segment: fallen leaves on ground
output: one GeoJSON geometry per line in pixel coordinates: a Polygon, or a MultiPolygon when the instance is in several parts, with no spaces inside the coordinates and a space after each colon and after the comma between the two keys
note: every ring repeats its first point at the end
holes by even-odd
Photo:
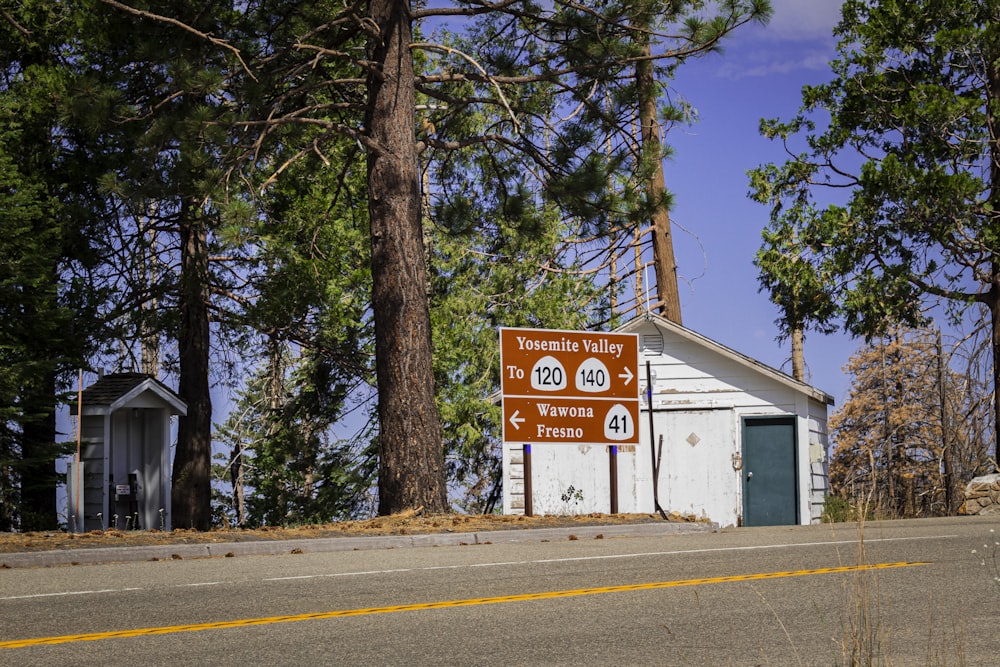
{"type": "MultiPolygon", "coordinates": [[[[467,533],[501,530],[649,523],[663,520],[656,514],[604,514],[527,516],[508,515],[427,514],[420,511],[409,511],[398,514],[362,520],[289,527],[263,527],[255,529],[217,529],[205,532],[189,530],[157,531],[132,530],[128,531],[112,529],[77,534],[57,531],[20,533],[0,533],[0,553],[148,545],[217,543],[299,539],[440,533],[450,532],[467,533]]],[[[694,517],[671,513],[669,521],[695,521],[694,517]]]]}

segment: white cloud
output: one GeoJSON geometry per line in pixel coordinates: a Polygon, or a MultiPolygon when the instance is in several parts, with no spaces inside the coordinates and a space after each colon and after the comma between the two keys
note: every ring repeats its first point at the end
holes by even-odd
{"type": "Polygon", "coordinates": [[[784,49],[780,51],[771,49],[750,54],[740,60],[731,59],[723,61],[716,71],[716,75],[725,78],[733,79],[747,77],[765,77],[800,71],[828,72],[830,68],[831,50],[794,50],[784,49]]]}
{"type": "Polygon", "coordinates": [[[734,34],[730,42],[724,43],[725,55],[719,65],[714,68],[714,74],[727,79],[758,78],[802,72],[829,72],[829,61],[836,56],[836,41],[832,32],[840,18],[840,10],[843,0],[771,0],[774,12],[771,21],[765,26],[746,27],[734,34]]]}
{"type": "Polygon", "coordinates": [[[768,36],[772,39],[784,41],[801,41],[821,39],[832,39],[832,31],[840,18],[840,10],[843,0],[772,0],[773,15],[771,21],[762,32],[762,36],[768,36]]]}

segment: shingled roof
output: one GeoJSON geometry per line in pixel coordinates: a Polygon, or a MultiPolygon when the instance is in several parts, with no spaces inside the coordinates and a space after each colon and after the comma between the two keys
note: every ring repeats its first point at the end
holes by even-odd
{"type": "MultiPolygon", "coordinates": [[[[85,414],[90,413],[104,414],[124,406],[137,397],[147,391],[151,392],[168,405],[175,414],[186,415],[186,405],[175,392],[153,377],[142,373],[127,372],[102,375],[98,380],[83,391],[82,400],[85,414]]],[[[71,406],[71,414],[77,414],[77,406],[74,402],[71,406]]]]}

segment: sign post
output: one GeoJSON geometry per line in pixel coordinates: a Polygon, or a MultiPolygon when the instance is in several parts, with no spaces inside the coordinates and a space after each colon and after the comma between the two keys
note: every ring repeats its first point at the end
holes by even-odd
{"type": "MultiPolygon", "coordinates": [[[[535,443],[568,444],[605,444],[616,447],[611,455],[613,468],[617,467],[614,457],[618,445],[633,445],[639,443],[638,334],[508,328],[500,328],[503,441],[528,446],[535,443]]],[[[611,507],[617,509],[617,483],[613,479],[611,507]]],[[[530,480],[526,480],[525,507],[530,507],[530,480]]]]}

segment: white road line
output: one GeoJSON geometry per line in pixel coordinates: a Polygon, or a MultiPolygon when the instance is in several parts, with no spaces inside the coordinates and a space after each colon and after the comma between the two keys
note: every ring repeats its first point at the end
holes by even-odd
{"type": "MultiPolygon", "coordinates": [[[[365,576],[440,570],[452,570],[470,568],[505,567],[555,563],[625,559],[660,556],[685,555],[704,553],[734,551],[748,551],[822,546],[849,545],[857,545],[857,540],[848,540],[782,544],[759,545],[738,547],[722,547],[687,550],[631,553],[515,561],[492,562],[396,569],[358,571],[271,578],[266,578],[261,581],[280,581],[327,578],[365,576]]],[[[958,535],[865,539],[866,544],[885,542],[916,541],[951,539],[959,537],[958,535]]]]}
{"type": "MultiPolygon", "coordinates": [[[[283,581],[329,577],[344,576],[355,576],[376,575],[392,573],[401,573],[415,571],[412,567],[402,569],[391,569],[383,570],[363,571],[344,573],[329,573],[317,575],[299,575],[282,577],[268,578],[263,579],[262,581],[283,581]]],[[[424,569],[437,569],[435,568],[421,568],[424,569]]]]}
{"type": "Polygon", "coordinates": [[[141,588],[129,587],[131,588],[93,590],[79,591],[70,591],[10,596],[0,597],[0,601],[58,597],[80,595],[87,595],[115,593],[144,590],[141,588]]]}
{"type": "Polygon", "coordinates": [[[219,581],[215,581],[211,582],[202,582],[179,584],[175,585],[175,587],[193,587],[210,586],[223,585],[231,582],[219,581]]]}
{"type": "MultiPolygon", "coordinates": [[[[721,547],[674,551],[647,552],[515,561],[508,561],[375,570],[268,578],[260,580],[270,582],[342,577],[352,577],[439,570],[455,570],[459,569],[522,566],[536,564],[544,564],[607,560],[733,551],[756,551],[760,550],[857,544],[857,539],[848,540],[782,544],[775,544],[734,547],[721,547]]],[[[84,595],[92,595],[127,592],[145,590],[137,587],[126,588],[44,593],[0,597],[0,601],[6,601],[84,595]]],[[[918,541],[952,539],[959,537],[958,535],[865,539],[866,544],[885,542],[918,541]]],[[[219,581],[187,583],[176,587],[191,587],[224,585],[233,582],[219,581]]]]}

